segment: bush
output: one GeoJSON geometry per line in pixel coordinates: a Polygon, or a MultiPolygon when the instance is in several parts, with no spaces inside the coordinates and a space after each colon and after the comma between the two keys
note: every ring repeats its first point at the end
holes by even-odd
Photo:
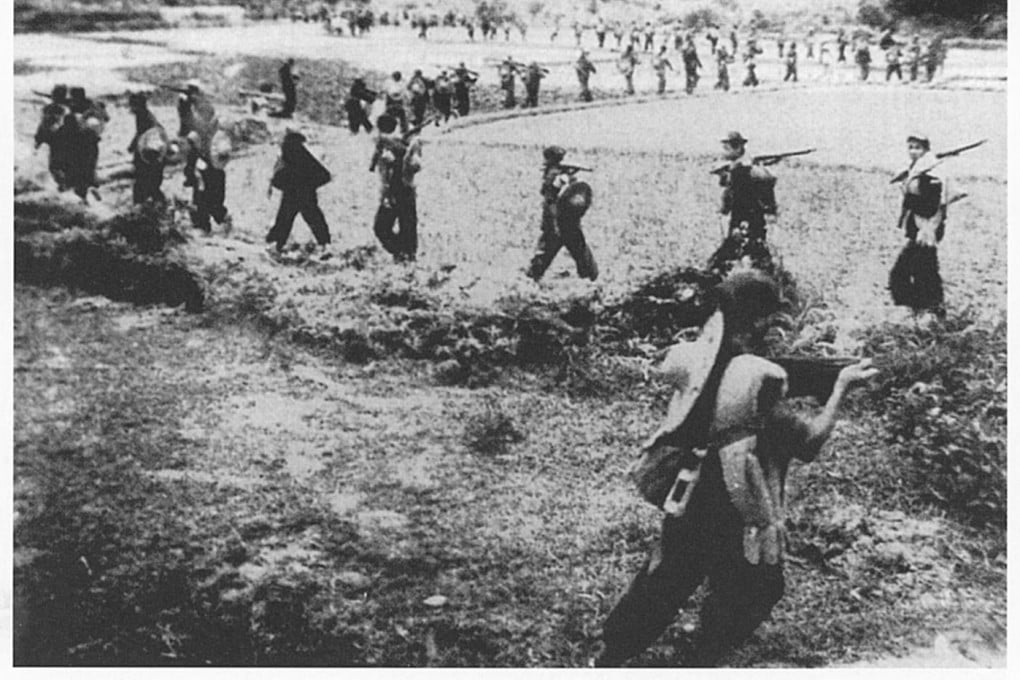
{"type": "Polygon", "coordinates": [[[929,327],[884,326],[871,331],[865,339],[865,354],[878,357],[883,370],[869,390],[870,405],[884,414],[884,424],[892,453],[912,461],[917,475],[918,495],[924,500],[946,508],[979,525],[1005,526],[1006,498],[1006,323],[989,330],[978,327],[967,312],[929,327]]]}
{"type": "Polygon", "coordinates": [[[857,16],[857,21],[862,24],[875,28],[882,28],[889,24],[890,20],[889,16],[882,7],[877,5],[866,2],[862,2],[859,8],[857,16]]]}
{"type": "Polygon", "coordinates": [[[511,445],[523,441],[524,435],[517,427],[512,417],[504,411],[502,405],[494,398],[487,398],[481,411],[469,418],[465,427],[464,442],[468,449],[477,453],[485,455],[505,455],[511,445]]]}

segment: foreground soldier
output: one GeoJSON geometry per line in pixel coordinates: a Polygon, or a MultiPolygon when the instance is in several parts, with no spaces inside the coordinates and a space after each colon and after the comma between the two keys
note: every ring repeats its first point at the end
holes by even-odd
{"type": "Polygon", "coordinates": [[[266,237],[266,243],[275,243],[277,253],[283,251],[292,229],[295,217],[300,213],[312,231],[317,242],[324,252],[331,241],[328,225],[317,201],[317,190],[331,180],[331,174],[322,164],[304,145],[306,138],[299,132],[287,130],[281,145],[281,153],[276,162],[267,196],[271,199],[273,187],[281,191],[281,200],[274,224],[266,237]]]}
{"type": "Polygon", "coordinates": [[[374,232],[385,250],[391,254],[397,262],[413,261],[416,257],[418,243],[416,197],[416,175],[421,169],[421,140],[417,137],[407,140],[398,133],[395,119],[384,114],[378,120],[379,137],[370,167],[370,172],[378,169],[380,180],[380,201],[374,221],[374,232]],[[399,223],[399,231],[393,232],[393,226],[399,223]]]}
{"type": "Polygon", "coordinates": [[[910,165],[902,183],[903,199],[898,227],[903,229],[907,240],[889,275],[889,289],[895,304],[909,306],[916,312],[929,310],[940,316],[944,316],[944,294],[937,253],[937,246],[944,234],[947,211],[948,183],[943,175],[934,171],[936,159],[929,154],[930,142],[925,135],[916,134],[908,137],[907,146],[910,165]]]}
{"type": "Polygon", "coordinates": [[[574,174],[581,169],[574,166],[566,166],[562,164],[566,151],[560,147],[552,145],[543,151],[544,163],[541,193],[543,198],[541,233],[536,251],[526,275],[537,281],[542,277],[561,248],[566,247],[576,264],[578,276],[594,281],[598,275],[597,265],[581,231],[580,221],[591,200],[591,189],[587,184],[575,181],[574,174]]]}
{"type": "Polygon", "coordinates": [[[783,400],[788,386],[785,369],[759,356],[770,316],[781,308],[777,285],[759,272],[747,271],[729,276],[715,291],[718,307],[695,342],[675,344],[658,372],[682,388],[674,392],[665,421],[645,444],[632,473],[645,499],[666,511],[658,543],[603,626],[604,649],[596,661],[597,666],[617,666],[639,654],[662,634],[703,581],[708,580],[709,593],[701,609],[701,627],[688,666],[716,666],[723,655],[748,637],[767,617],[784,592],[783,559],[785,538],[783,485],[790,460],[813,461],[830,435],[847,389],[876,375],[868,359],[842,369],[821,413],[811,419],[797,415],[783,400]]]}
{"type": "Polygon", "coordinates": [[[70,136],[76,128],[73,118],[68,119],[70,112],[67,85],[58,84],[54,86],[49,97],[50,101],[43,107],[41,119],[34,138],[36,150],[45,143],[49,147],[48,168],[51,175],[58,185],[58,190],[63,191],[68,187],[66,175],[70,159],[69,155],[71,144],[70,136]]]}
{"type": "Polygon", "coordinates": [[[729,216],[728,232],[722,244],[709,260],[708,268],[725,274],[736,262],[748,257],[751,264],[763,269],[771,268],[771,255],[766,245],[767,225],[775,222],[777,209],[774,192],[775,178],[765,167],[754,163],[746,154],[747,141],[739,132],[733,131],[722,140],[723,156],[728,164],[720,174],[720,184],[723,188],[720,212],[729,216]]]}
{"type": "Polygon", "coordinates": [[[131,93],[128,100],[129,109],[135,117],[135,134],[127,150],[132,155],[134,168],[134,181],[132,193],[133,204],[141,204],[149,200],[159,203],[166,201],[161,189],[169,142],[169,137],[147,106],[146,96],[141,93],[131,93]]]}
{"type": "Polygon", "coordinates": [[[580,97],[581,101],[588,102],[592,102],[592,94],[589,87],[589,81],[590,75],[595,73],[596,69],[588,57],[588,51],[582,50],[578,59],[575,65],[575,71],[577,75],[581,90],[580,97]]]}

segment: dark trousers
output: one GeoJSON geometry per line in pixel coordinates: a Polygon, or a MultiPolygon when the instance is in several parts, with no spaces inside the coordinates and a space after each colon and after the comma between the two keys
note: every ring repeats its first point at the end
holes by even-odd
{"type": "Polygon", "coordinates": [[[470,100],[469,89],[466,87],[458,87],[455,91],[456,106],[458,115],[465,116],[469,114],[470,110],[470,100]]]}
{"type": "Polygon", "coordinates": [[[202,171],[201,191],[197,186],[194,192],[193,199],[195,208],[193,220],[193,225],[197,228],[207,232],[211,231],[210,217],[220,224],[225,221],[228,211],[224,204],[225,198],[225,170],[208,167],[202,171]]]}
{"type": "Polygon", "coordinates": [[[392,201],[380,203],[374,222],[374,232],[384,249],[400,261],[415,259],[418,243],[417,226],[418,220],[416,206],[416,190],[404,188],[394,192],[392,201]],[[395,224],[399,224],[399,229],[394,231],[395,224]]]}
{"type": "Polygon", "coordinates": [[[300,214],[311,229],[316,240],[319,245],[325,245],[331,242],[329,229],[324,216],[317,202],[317,195],[313,192],[284,192],[281,201],[274,224],[265,240],[270,243],[275,242],[277,251],[282,251],[291,233],[296,216],[300,214]]]}
{"type": "Polygon", "coordinates": [[[412,112],[412,125],[416,127],[420,126],[425,117],[428,104],[428,98],[424,96],[412,98],[411,104],[412,112]]]}
{"type": "MultiPolygon", "coordinates": [[[[448,121],[453,116],[452,103],[450,93],[437,93],[434,97],[434,101],[438,117],[444,122],[448,121]]],[[[439,121],[437,118],[437,125],[439,121]]]]}
{"type": "Polygon", "coordinates": [[[859,76],[860,80],[865,81],[868,79],[870,72],[870,64],[864,63],[859,63],[859,76]]]}
{"type": "Polygon", "coordinates": [[[134,204],[141,204],[151,199],[157,202],[165,202],[165,197],[160,187],[163,180],[163,173],[164,167],[162,163],[152,164],[136,161],[134,165],[134,183],[132,189],[132,199],[134,204]]]}
{"type": "Polygon", "coordinates": [[[514,88],[509,86],[504,86],[504,108],[514,108],[516,105],[516,99],[515,95],[514,88]]]}
{"type": "Polygon", "coordinates": [[[786,68],[786,73],[784,77],[784,82],[792,80],[794,82],[798,82],[798,76],[797,69],[796,65],[792,65],[788,64],[786,68]]]}
{"type": "Polygon", "coordinates": [[[284,87],[283,92],[285,98],[281,109],[274,111],[269,114],[271,117],[286,118],[291,118],[296,109],[297,98],[296,97],[296,89],[292,86],[289,88],[284,87]]]}
{"type": "Polygon", "coordinates": [[[578,277],[587,278],[594,281],[598,275],[598,270],[592,253],[586,242],[578,220],[560,220],[558,227],[551,212],[545,208],[543,216],[542,230],[535,254],[531,261],[527,275],[536,280],[542,277],[561,248],[566,247],[576,265],[578,277]]]}
{"type": "Polygon", "coordinates": [[[699,79],[699,76],[696,70],[692,69],[688,69],[685,71],[686,79],[686,93],[691,94],[695,89],[699,79]]]}
{"type": "Polygon", "coordinates": [[[708,494],[719,499],[712,506],[690,507],[689,514],[681,517],[665,516],[659,542],[603,625],[604,650],[598,665],[616,666],[641,653],[660,636],[701,583],[708,579],[709,593],[700,611],[701,627],[693,659],[687,659],[688,665],[713,666],[729,650],[746,639],[769,615],[773,607],[783,596],[785,585],[781,565],[750,565],[743,556],[743,525],[727,500],[718,467],[710,480],[707,474],[699,484],[713,487],[708,494]]]}
{"type": "Polygon", "coordinates": [[[900,64],[888,64],[886,71],[886,81],[889,81],[894,73],[898,80],[902,81],[902,72],[900,64]]]}
{"type": "Polygon", "coordinates": [[[524,105],[525,108],[530,107],[534,108],[538,106],[539,87],[526,87],[526,99],[524,105]]]}
{"type": "Polygon", "coordinates": [[[937,310],[942,306],[944,299],[943,281],[940,274],[936,246],[923,246],[910,239],[901,251],[889,275],[889,288],[894,304],[908,306],[916,310],[937,310]]]}
{"type": "Polygon", "coordinates": [[[743,86],[755,86],[760,85],[756,75],[755,71],[749,70],[743,82],[743,86]]]}
{"type": "Polygon", "coordinates": [[[365,131],[369,133],[372,131],[373,127],[360,101],[349,101],[346,106],[346,110],[348,118],[348,126],[352,134],[357,134],[363,126],[365,131]]]}
{"type": "Polygon", "coordinates": [[[397,120],[400,126],[401,132],[406,132],[408,129],[408,121],[405,109],[402,105],[400,106],[394,106],[386,108],[386,113],[397,120]]]}
{"type": "Polygon", "coordinates": [[[79,138],[73,147],[74,153],[68,158],[65,168],[65,179],[67,183],[79,197],[85,199],[90,188],[97,186],[96,174],[99,152],[99,139],[79,133],[79,138]]]}
{"type": "Polygon", "coordinates": [[[597,37],[598,45],[599,48],[603,48],[605,42],[606,34],[607,33],[603,32],[596,33],[597,37]]]}

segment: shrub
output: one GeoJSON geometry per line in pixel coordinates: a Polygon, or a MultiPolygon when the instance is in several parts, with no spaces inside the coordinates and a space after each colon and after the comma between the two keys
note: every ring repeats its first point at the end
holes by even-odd
{"type": "Polygon", "coordinates": [[[523,441],[524,435],[517,427],[512,416],[505,412],[501,404],[495,398],[489,397],[484,402],[482,409],[468,419],[465,427],[464,442],[468,449],[477,453],[485,455],[505,455],[511,445],[523,441]]]}
{"type": "Polygon", "coordinates": [[[883,326],[872,330],[865,339],[865,354],[879,357],[883,371],[869,390],[870,406],[884,413],[884,425],[893,454],[911,460],[917,473],[918,495],[925,500],[948,509],[979,525],[1005,526],[1006,498],[1006,323],[989,330],[978,326],[967,312],[928,327],[883,326]]]}
{"type": "Polygon", "coordinates": [[[890,17],[881,6],[866,2],[862,2],[859,8],[857,16],[857,21],[862,24],[875,28],[881,28],[887,25],[890,21],[890,17]]]}

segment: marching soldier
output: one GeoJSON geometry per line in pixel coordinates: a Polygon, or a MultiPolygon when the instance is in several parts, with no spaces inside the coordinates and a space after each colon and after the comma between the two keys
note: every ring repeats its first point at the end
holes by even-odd
{"type": "Polygon", "coordinates": [[[459,66],[454,72],[454,81],[453,81],[457,112],[459,116],[465,116],[469,114],[470,110],[470,90],[477,80],[478,74],[466,68],[464,62],[461,62],[459,66]]]}
{"type": "Polygon", "coordinates": [[[725,45],[721,44],[717,47],[716,55],[717,67],[717,81],[715,85],[715,89],[720,89],[727,93],[730,88],[730,80],[728,71],[728,67],[732,60],[725,45]]]}
{"type": "Polygon", "coordinates": [[[673,70],[672,64],[666,56],[667,45],[662,45],[657,55],[653,58],[652,67],[656,74],[657,78],[657,90],[658,94],[664,94],[666,87],[666,69],[673,70]]]}
{"type": "Polygon", "coordinates": [[[744,57],[744,64],[746,72],[745,78],[742,84],[745,87],[756,87],[760,84],[756,74],[756,58],[754,50],[749,50],[744,57]]]}
{"type": "MultiPolygon", "coordinates": [[[[453,92],[453,86],[447,74],[446,69],[442,69],[434,82],[433,89],[433,99],[438,115],[436,122],[437,126],[441,121],[445,123],[453,116],[452,104],[453,92]]],[[[416,123],[416,127],[420,126],[422,122],[416,123]]]]}
{"type": "Polygon", "coordinates": [[[622,43],[625,33],[625,29],[620,21],[614,21],[612,31],[616,44],[616,49],[618,50],[622,49],[622,43]]]}
{"type": "Polygon", "coordinates": [[[109,120],[109,116],[104,106],[87,97],[83,87],[71,87],[69,91],[70,97],[68,107],[76,127],[69,138],[70,142],[67,171],[65,175],[71,188],[84,202],[88,202],[88,192],[98,197],[96,171],[99,154],[99,144],[105,125],[109,120]]]}
{"type": "Polygon", "coordinates": [[[518,67],[513,58],[508,56],[506,60],[500,63],[498,71],[500,76],[501,88],[504,92],[504,108],[510,109],[516,107],[515,86],[515,77],[518,67]]]}
{"type": "Polygon", "coordinates": [[[391,78],[387,81],[384,88],[385,100],[385,113],[399,122],[401,131],[405,133],[408,128],[408,124],[406,112],[404,106],[404,88],[401,72],[396,71],[391,74],[391,78]]]}
{"type": "Polygon", "coordinates": [[[592,102],[592,95],[589,86],[589,81],[590,75],[595,73],[596,69],[588,57],[588,51],[582,50],[575,65],[575,71],[577,75],[581,91],[580,95],[581,101],[588,102],[592,102]]]}
{"type": "Polygon", "coordinates": [[[907,54],[910,82],[917,82],[921,60],[921,48],[919,35],[915,34],[908,49],[907,54]]]}
{"type": "Polygon", "coordinates": [[[529,65],[524,77],[525,82],[526,98],[524,105],[525,109],[529,107],[534,108],[538,106],[538,98],[541,81],[549,72],[537,63],[533,61],[529,65]]]}
{"type": "Polygon", "coordinates": [[[354,79],[345,101],[344,106],[348,122],[348,126],[352,134],[357,134],[362,127],[369,133],[372,131],[373,127],[364,107],[373,103],[377,95],[368,89],[363,78],[358,77],[354,79]]]}
{"type": "Polygon", "coordinates": [[[600,15],[597,20],[595,31],[597,39],[597,44],[599,49],[604,48],[604,45],[607,31],[607,27],[604,18],[600,15]]]}
{"type": "Polygon", "coordinates": [[[654,43],[655,29],[650,21],[646,21],[644,28],[644,40],[643,51],[648,52],[652,51],[654,43]]]}
{"type": "Polygon", "coordinates": [[[231,143],[228,134],[218,129],[207,143],[203,143],[197,132],[193,131],[186,138],[196,154],[195,175],[193,186],[193,226],[207,234],[211,234],[211,219],[215,221],[229,231],[232,225],[231,215],[225,205],[225,166],[229,159],[231,143]],[[205,146],[206,151],[199,153],[198,148],[205,146]]]}
{"type": "Polygon", "coordinates": [[[160,203],[165,201],[161,186],[169,143],[169,137],[147,106],[146,96],[141,93],[130,93],[128,101],[129,109],[135,117],[135,134],[127,150],[133,156],[134,180],[132,195],[133,203],[140,204],[150,200],[160,203]]]}
{"type": "Polygon", "coordinates": [[[895,74],[898,80],[902,83],[901,56],[901,51],[899,46],[895,43],[886,50],[886,60],[887,64],[886,73],[886,82],[890,81],[891,77],[895,74]]]}
{"type": "Polygon", "coordinates": [[[771,255],[766,244],[767,226],[775,223],[777,211],[774,190],[776,179],[766,168],[752,161],[746,154],[747,140],[738,132],[732,131],[722,140],[723,156],[727,163],[720,173],[720,185],[723,189],[720,213],[729,216],[728,233],[722,244],[709,260],[709,269],[726,273],[736,262],[748,257],[752,265],[764,270],[771,269],[771,255]]]}
{"type": "Polygon", "coordinates": [[[855,62],[859,69],[859,79],[862,81],[867,81],[870,73],[870,66],[872,59],[870,51],[870,47],[866,38],[862,38],[858,44],[855,53],[855,62]]]}
{"type": "Polygon", "coordinates": [[[594,281],[598,275],[597,265],[581,230],[580,220],[591,202],[591,189],[586,183],[576,181],[574,176],[581,168],[562,165],[566,152],[562,147],[550,146],[543,151],[544,162],[541,193],[543,198],[541,233],[536,252],[527,271],[528,276],[537,281],[542,277],[560,249],[565,246],[576,263],[578,276],[594,281]]]}
{"type": "Polygon", "coordinates": [[[626,85],[626,94],[631,95],[635,94],[633,82],[633,77],[636,66],[639,62],[633,43],[627,47],[616,64],[625,79],[626,85]]]}
{"type": "Polygon", "coordinates": [[[374,222],[374,232],[385,250],[391,254],[397,262],[414,261],[418,246],[416,196],[416,175],[421,169],[422,144],[418,136],[407,139],[398,133],[395,119],[384,114],[378,120],[379,137],[370,167],[370,171],[378,170],[380,179],[380,200],[374,222]],[[394,233],[393,226],[399,223],[399,230],[394,233]]]}
{"type": "Polygon", "coordinates": [[[841,370],[821,412],[811,418],[800,415],[784,400],[790,381],[785,369],[762,357],[771,317],[782,309],[779,288],[773,280],[754,270],[731,275],[711,292],[716,308],[696,341],[674,344],[657,373],[677,387],[664,421],[644,445],[631,473],[644,498],[664,511],[660,539],[603,625],[603,649],[594,665],[602,667],[619,666],[639,654],[659,637],[706,579],[709,590],[700,610],[701,626],[685,666],[714,667],[726,653],[746,639],[767,618],[784,593],[783,565],[786,539],[784,486],[790,460],[814,461],[831,434],[847,390],[877,375],[868,358],[841,370]]]}
{"type": "Polygon", "coordinates": [[[838,51],[837,63],[846,63],[846,51],[849,41],[844,28],[840,28],[837,34],[837,38],[836,39],[838,51]]]}
{"type": "Polygon", "coordinates": [[[931,310],[938,316],[945,316],[943,283],[939,270],[937,245],[942,239],[945,231],[948,200],[948,182],[943,173],[934,171],[938,161],[930,153],[930,140],[923,134],[913,134],[907,138],[907,148],[910,164],[901,185],[903,200],[898,226],[903,229],[907,240],[889,275],[889,289],[895,305],[906,305],[917,311],[931,310]]]}
{"type": "Polygon", "coordinates": [[[583,27],[581,23],[576,20],[573,24],[573,30],[575,37],[576,47],[580,47],[582,39],[583,33],[583,27]]]}
{"type": "Polygon", "coordinates": [[[289,129],[282,140],[281,153],[275,164],[267,198],[271,198],[274,187],[281,191],[281,200],[274,224],[266,237],[266,243],[275,244],[276,253],[282,253],[291,232],[296,216],[300,213],[307,223],[324,254],[331,240],[328,226],[317,200],[316,190],[331,180],[331,174],[313,154],[305,147],[306,137],[298,132],[289,129]]]}
{"type": "Polygon", "coordinates": [[[294,71],[295,60],[289,57],[280,68],[279,73],[284,100],[281,110],[271,112],[269,115],[273,117],[284,118],[291,118],[296,110],[297,97],[296,94],[296,82],[300,78],[294,71]]]}
{"type": "Polygon", "coordinates": [[[408,84],[408,91],[410,94],[410,100],[412,116],[411,124],[416,127],[420,126],[425,117],[429,99],[429,86],[420,69],[415,71],[408,84]]]}
{"type": "Polygon", "coordinates": [[[684,63],[686,79],[686,94],[692,94],[700,77],[698,73],[699,69],[703,68],[694,45],[693,36],[689,34],[682,52],[682,56],[684,63]]]}
{"type": "Polygon", "coordinates": [[[35,134],[35,148],[38,149],[43,143],[49,146],[48,168],[51,175],[58,185],[58,191],[64,191],[67,187],[67,172],[70,161],[71,138],[77,127],[70,113],[67,85],[59,84],[52,88],[49,102],[42,109],[42,118],[35,134]]]}
{"type": "Polygon", "coordinates": [[[797,46],[795,41],[790,43],[785,59],[786,71],[783,81],[787,82],[791,80],[794,82],[798,82],[797,63],[797,46]]]}
{"type": "Polygon", "coordinates": [[[186,89],[179,95],[177,108],[180,120],[178,137],[196,140],[189,144],[184,171],[184,186],[194,186],[196,179],[196,163],[201,156],[208,157],[210,145],[213,136],[219,128],[219,122],[215,109],[202,90],[201,83],[196,80],[191,80],[186,83],[186,89]]]}

